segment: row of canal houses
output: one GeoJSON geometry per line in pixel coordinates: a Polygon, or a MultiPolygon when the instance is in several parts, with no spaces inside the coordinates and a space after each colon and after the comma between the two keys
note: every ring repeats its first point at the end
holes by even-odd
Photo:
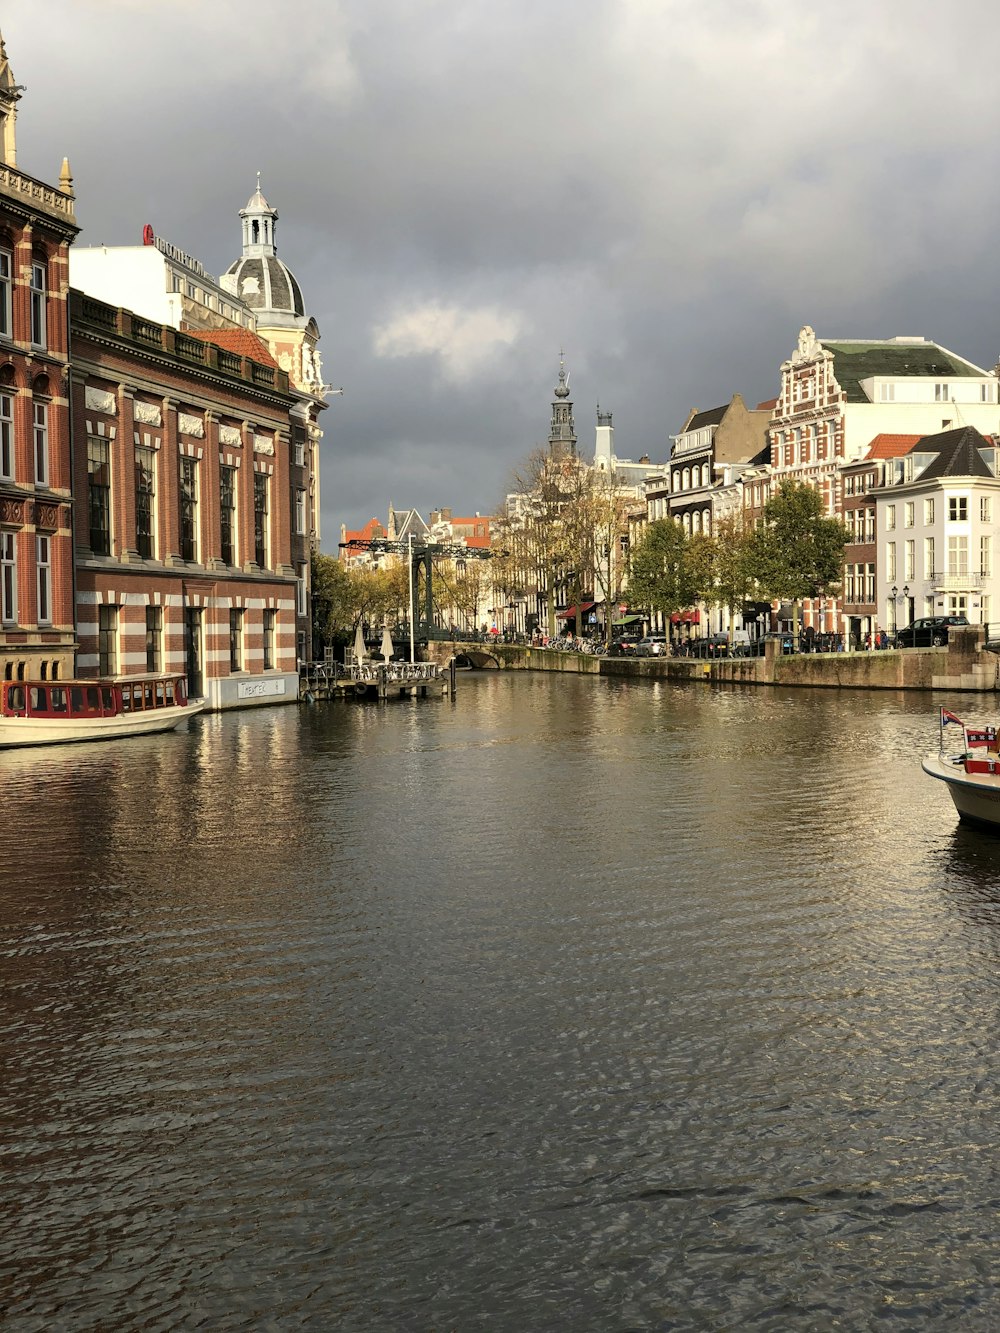
{"type": "MultiPolygon", "coordinates": [[[[710,532],[722,516],[742,510],[748,522],[757,519],[779,484],[789,479],[818,488],[828,514],[843,518],[851,533],[840,594],[805,602],[801,624],[857,642],[929,615],[964,614],[976,625],[1000,615],[1000,576],[994,555],[1000,528],[1000,413],[997,376],[922,336],[879,340],[826,340],[804,326],[792,355],[782,365],[779,397],[749,410],[738,393],[724,407],[691,413],[673,442],[669,463],[650,471],[644,481],[644,504],[632,512],[631,541],[636,541],[647,522],[671,516],[690,532],[710,532]]],[[[676,631],[690,635],[728,628],[728,610],[700,607],[675,618],[695,622],[676,631]]],[[[752,605],[738,610],[733,624],[756,633],[769,626],[772,607],[752,605]]],[[[791,607],[774,607],[783,628],[790,626],[791,607]]]]}
{"type": "Polygon", "coordinates": [[[299,662],[310,658],[309,553],[319,538],[319,414],[325,404],[315,322],[306,314],[298,284],[275,252],[277,214],[257,188],[240,215],[243,248],[226,274],[214,279],[197,260],[144,228],[141,245],[80,248],[72,176],[65,158],[58,185],[47,185],[17,168],[16,119],[20,95],[0,37],[0,675],[7,680],[187,673],[190,693],[207,696],[212,709],[297,699],[299,662]]]}

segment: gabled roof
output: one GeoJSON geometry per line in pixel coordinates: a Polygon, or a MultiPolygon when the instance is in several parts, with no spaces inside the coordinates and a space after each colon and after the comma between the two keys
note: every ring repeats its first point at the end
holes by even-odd
{"type": "Polygon", "coordinates": [[[374,539],[380,539],[386,537],[386,530],[384,526],[378,519],[373,517],[360,530],[351,530],[343,529],[343,540],[346,542],[354,540],[363,541],[370,541],[374,539]]]}
{"type": "Polygon", "coordinates": [[[900,457],[910,452],[914,445],[922,438],[918,435],[906,434],[880,433],[874,437],[865,456],[865,461],[900,457]]]}
{"type": "Polygon", "coordinates": [[[936,455],[920,475],[921,481],[938,477],[993,477],[993,473],[979,451],[993,447],[990,441],[972,427],[965,426],[922,438],[914,449],[913,453],[932,453],[936,455]]]}
{"type": "Polygon", "coordinates": [[[754,410],[761,411],[773,411],[778,402],[778,398],[776,397],[758,403],[754,410]]]}
{"type": "Polygon", "coordinates": [[[244,328],[228,328],[230,329],[185,330],[185,335],[211,342],[224,349],[263,365],[278,368],[278,364],[271,354],[266,344],[255,332],[244,328]]]}
{"type": "Polygon", "coordinates": [[[708,426],[720,424],[731,404],[727,403],[719,407],[701,412],[694,410],[680,433],[684,434],[708,426]]]}
{"type": "Polygon", "coordinates": [[[830,341],[821,338],[820,345],[834,355],[834,373],[849,402],[865,403],[870,401],[860,382],[873,376],[897,378],[916,377],[984,377],[989,373],[934,343],[923,340],[904,340],[864,341],[860,340],[830,341]]]}

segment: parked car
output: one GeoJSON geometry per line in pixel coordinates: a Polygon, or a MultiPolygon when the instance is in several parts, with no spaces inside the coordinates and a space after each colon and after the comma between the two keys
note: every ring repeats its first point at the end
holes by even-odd
{"type": "Polygon", "coordinates": [[[729,652],[729,635],[723,632],[710,635],[693,641],[691,650],[693,656],[704,657],[726,657],[729,652]]]}
{"type": "Polygon", "coordinates": [[[665,635],[649,635],[639,640],[635,648],[635,656],[663,656],[667,651],[665,635]]]}
{"type": "Polygon", "coordinates": [[[614,656],[634,656],[639,639],[635,636],[622,636],[613,640],[609,649],[609,655],[614,656]]]}
{"type": "Polygon", "coordinates": [[[898,630],[896,634],[896,647],[933,646],[947,644],[950,628],[966,626],[970,623],[965,615],[940,616],[926,617],[913,621],[910,625],[898,630]]]}

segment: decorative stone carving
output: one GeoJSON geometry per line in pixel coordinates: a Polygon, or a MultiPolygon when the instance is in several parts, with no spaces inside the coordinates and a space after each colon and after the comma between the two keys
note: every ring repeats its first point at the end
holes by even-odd
{"type": "Polygon", "coordinates": [[[219,430],[219,442],[226,445],[238,447],[242,447],[242,436],[239,428],[228,425],[220,425],[219,430]]]}
{"type": "Polygon", "coordinates": [[[24,520],[24,501],[4,498],[0,500],[0,522],[11,524],[21,524],[24,520]]]}
{"type": "Polygon", "coordinates": [[[158,405],[135,401],[133,409],[135,421],[156,426],[162,426],[162,413],[158,405]]]}
{"type": "Polygon", "coordinates": [[[87,385],[85,391],[85,405],[88,410],[114,415],[117,413],[117,400],[113,393],[101,390],[87,385]]]}
{"type": "Polygon", "coordinates": [[[59,508],[57,504],[35,502],[35,521],[36,527],[53,530],[59,526],[58,521],[59,508]]]}
{"type": "Polygon", "coordinates": [[[255,434],[254,437],[254,452],[256,453],[273,456],[275,451],[273,438],[255,434]]]}
{"type": "Polygon", "coordinates": [[[201,438],[205,437],[204,422],[201,417],[181,412],[178,416],[178,429],[181,433],[201,438]]]}

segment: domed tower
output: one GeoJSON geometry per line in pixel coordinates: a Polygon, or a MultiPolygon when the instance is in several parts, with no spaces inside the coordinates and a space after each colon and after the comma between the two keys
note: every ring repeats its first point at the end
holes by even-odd
{"type": "Polygon", "coordinates": [[[569,380],[561,355],[558,382],[554,391],[555,399],[552,405],[552,415],[549,439],[550,452],[557,455],[568,453],[575,456],[577,443],[573,418],[573,405],[569,398],[569,380]]]}
{"type": "Polygon", "coordinates": [[[255,312],[257,331],[268,344],[279,365],[287,372],[295,388],[316,397],[325,397],[318,343],[320,335],[316,321],[306,313],[300,286],[291,271],[278,256],[276,241],[278,214],[261,193],[259,172],[257,188],[240,214],[242,222],[242,254],[220,278],[221,285],[242,299],[255,312]]]}
{"type": "Polygon", "coordinates": [[[327,406],[328,385],[324,384],[318,345],[320,334],[315,320],[306,313],[302,292],[294,275],[277,255],[276,234],[278,214],[261,193],[259,172],[256,190],[240,213],[242,224],[242,254],[220,278],[220,284],[245,302],[256,316],[256,333],[263,339],[280,367],[288,373],[290,384],[298,400],[290,414],[291,553],[298,583],[296,614],[297,655],[300,662],[312,660],[310,561],[311,552],[317,548],[321,533],[319,412],[327,406]]]}

